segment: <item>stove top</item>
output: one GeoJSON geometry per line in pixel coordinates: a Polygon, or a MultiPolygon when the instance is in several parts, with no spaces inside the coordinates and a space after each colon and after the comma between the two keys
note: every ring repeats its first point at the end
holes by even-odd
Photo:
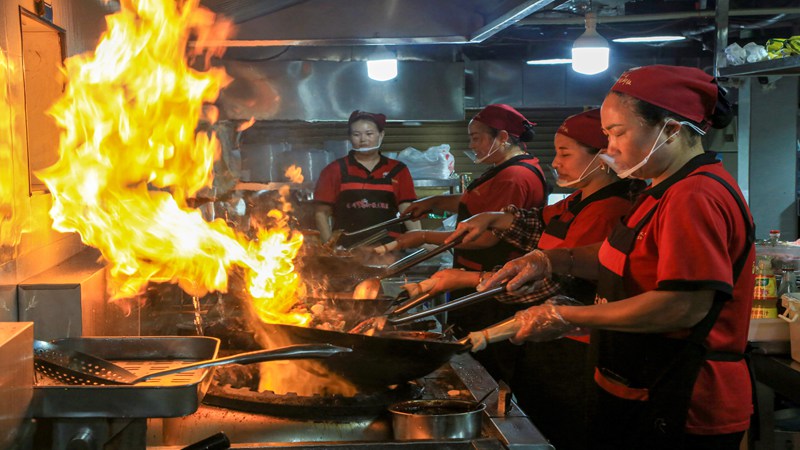
{"type": "MultiPolygon", "coordinates": [[[[371,411],[337,416],[336,412],[322,412],[328,404],[336,404],[334,399],[311,398],[309,401],[322,403],[307,410],[300,399],[301,408],[291,407],[289,415],[283,410],[264,412],[240,411],[217,405],[219,399],[214,390],[227,390],[223,386],[212,389],[196,413],[182,418],[148,419],[147,442],[149,449],[174,450],[201,440],[220,431],[224,431],[233,444],[231,448],[268,448],[272,450],[283,448],[392,448],[459,449],[463,448],[500,449],[553,449],[523,413],[510,401],[506,404],[498,404],[498,399],[505,396],[493,394],[487,398],[481,435],[478,439],[463,441],[393,441],[391,419],[384,406],[376,407],[371,411]]],[[[456,355],[450,362],[435,372],[404,387],[397,393],[400,401],[412,398],[477,400],[498,385],[470,355],[456,355]]],[[[228,401],[227,395],[241,390],[231,388],[222,402],[228,401]]],[[[249,403],[251,394],[240,392],[249,403]]]]}

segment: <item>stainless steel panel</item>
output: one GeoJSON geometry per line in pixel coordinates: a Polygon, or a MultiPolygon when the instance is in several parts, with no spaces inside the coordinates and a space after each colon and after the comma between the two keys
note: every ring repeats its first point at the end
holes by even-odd
{"type": "Polygon", "coordinates": [[[0,322],[14,322],[18,320],[16,269],[16,261],[10,261],[0,266],[0,322]]]}
{"type": "Polygon", "coordinates": [[[234,80],[221,94],[218,103],[225,118],[234,119],[284,120],[327,121],[345,121],[353,110],[381,111],[391,120],[424,120],[428,121],[463,120],[464,63],[399,61],[397,79],[379,83],[367,77],[365,62],[293,61],[241,62],[225,61],[226,68],[234,80]]]}
{"type": "Polygon", "coordinates": [[[12,448],[11,444],[17,439],[21,424],[27,415],[33,392],[33,354],[32,350],[33,340],[33,323],[8,322],[0,324],[0,379],[0,448],[12,448]]]}
{"type": "MultiPolygon", "coordinates": [[[[566,103],[566,80],[565,65],[557,66],[526,66],[523,73],[523,93],[525,105],[548,106],[564,106],[566,103]]],[[[529,119],[536,122],[535,118],[529,119]]]]}
{"type": "Polygon", "coordinates": [[[521,61],[481,61],[479,68],[480,90],[479,100],[482,106],[498,103],[504,103],[516,107],[521,107],[523,104],[523,89],[522,74],[523,67],[521,61]]]}
{"type": "Polygon", "coordinates": [[[37,339],[46,340],[67,337],[76,337],[84,335],[103,335],[105,326],[105,313],[106,307],[104,266],[97,262],[98,252],[93,249],[87,249],[55,267],[28,279],[18,285],[19,320],[34,322],[34,334],[37,339]]]}

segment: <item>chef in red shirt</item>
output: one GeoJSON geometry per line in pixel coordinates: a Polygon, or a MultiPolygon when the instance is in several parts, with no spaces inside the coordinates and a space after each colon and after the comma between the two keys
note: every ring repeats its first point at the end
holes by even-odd
{"type": "MultiPolygon", "coordinates": [[[[614,226],[631,209],[633,197],[644,187],[644,181],[632,179],[621,180],[597,157],[609,142],[602,130],[599,109],[593,109],[568,117],[557,130],[554,141],[555,157],[552,165],[558,174],[557,185],[577,189],[565,199],[547,207],[523,210],[513,206],[505,208],[504,212],[484,212],[458,224],[458,230],[448,240],[463,234],[468,245],[481,245],[487,229],[496,236],[526,250],[575,247],[602,242],[614,226]]],[[[573,339],[565,339],[544,343],[525,343],[522,357],[518,359],[511,387],[521,407],[548,440],[560,450],[584,450],[588,436],[587,389],[590,385],[590,368],[588,362],[588,335],[573,339]]],[[[533,304],[541,302],[556,294],[568,294],[587,304],[593,303],[596,285],[592,282],[564,275],[557,280],[542,280],[533,287],[530,294],[519,296],[502,296],[497,299],[506,302],[533,304]]],[[[455,270],[439,271],[430,278],[435,284],[429,284],[433,293],[469,286],[475,287],[484,273],[455,270]]]]}
{"type": "MultiPolygon", "coordinates": [[[[333,162],[322,170],[315,189],[314,198],[317,203],[315,217],[322,242],[329,241],[333,229],[340,229],[346,232],[356,231],[397,217],[398,212],[402,213],[416,197],[412,178],[408,169],[402,162],[381,155],[380,148],[383,141],[386,115],[355,110],[348,119],[350,141],[353,148],[348,155],[333,162]]],[[[407,221],[390,229],[390,235],[402,233],[407,229],[419,229],[419,222],[407,221]]],[[[346,247],[368,236],[359,235],[341,237],[337,242],[346,247]]]]}
{"type": "MultiPolygon", "coordinates": [[[[563,306],[553,301],[518,312],[512,326],[517,330],[512,342],[556,340],[581,328],[592,329],[591,344],[598,354],[594,377],[598,399],[592,420],[591,447],[605,449],[738,449],[752,412],[751,381],[743,354],[747,339],[754,279],[749,269],[754,262],[753,225],[750,212],[734,179],[727,173],[714,153],[705,151],[699,137],[710,127],[724,127],[732,118],[730,106],[713,77],[696,68],[655,65],[628,70],[617,80],[601,107],[602,124],[610,139],[604,159],[623,178],[652,179],[652,185],[641,194],[632,210],[602,244],[572,249],[536,250],[507,264],[478,288],[485,289],[509,280],[512,291],[531,281],[561,274],[599,280],[595,304],[588,306],[563,306]]],[[[492,331],[472,335],[478,349],[492,331]]]]}
{"type": "MultiPolygon", "coordinates": [[[[544,206],[548,190],[542,169],[537,158],[527,153],[525,143],[531,141],[534,135],[533,124],[514,108],[504,104],[494,104],[486,107],[473,117],[468,126],[470,147],[476,154],[476,163],[483,163],[492,165],[481,176],[471,182],[464,192],[459,194],[433,196],[413,202],[406,211],[415,220],[432,210],[457,212],[459,220],[465,220],[475,214],[487,211],[499,211],[511,204],[527,209],[544,206]]],[[[453,267],[473,270],[487,270],[525,253],[525,251],[496,238],[487,248],[475,249],[455,249],[453,267]]],[[[448,323],[455,325],[457,334],[483,328],[519,310],[519,305],[483,305],[448,313],[448,323]]],[[[511,382],[513,366],[519,350],[512,345],[500,345],[485,354],[477,357],[493,377],[511,382]]],[[[424,244],[441,244],[450,233],[425,230],[406,233],[397,238],[398,248],[418,247],[424,244]]],[[[473,288],[450,292],[454,298],[471,293],[473,288]]]]}

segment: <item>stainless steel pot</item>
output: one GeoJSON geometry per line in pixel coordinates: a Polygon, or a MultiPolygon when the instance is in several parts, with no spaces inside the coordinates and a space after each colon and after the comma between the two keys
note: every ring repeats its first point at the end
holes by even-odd
{"type": "Polygon", "coordinates": [[[393,434],[396,440],[465,439],[471,439],[480,437],[483,412],[486,407],[485,404],[472,401],[443,399],[445,400],[412,400],[399,403],[390,406],[389,410],[392,416],[393,434]]]}

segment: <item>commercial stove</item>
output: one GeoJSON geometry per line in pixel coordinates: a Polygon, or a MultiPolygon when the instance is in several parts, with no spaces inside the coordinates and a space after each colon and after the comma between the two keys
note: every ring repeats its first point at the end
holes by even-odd
{"type": "MultiPolygon", "coordinates": [[[[212,381],[212,370],[204,369],[186,373],[177,378],[164,380],[156,379],[134,386],[84,386],[73,388],[38,382],[34,389],[33,413],[36,425],[32,448],[104,450],[129,450],[147,448],[165,450],[181,449],[222,431],[231,442],[231,448],[264,449],[330,448],[489,449],[548,449],[552,448],[513,401],[506,386],[499,386],[469,354],[461,354],[429,375],[410,382],[380,390],[344,395],[317,394],[306,396],[288,393],[255,392],[246,387],[233,387],[218,376],[212,381]],[[391,419],[387,409],[390,404],[411,399],[446,399],[477,400],[487,395],[480,437],[467,440],[396,441],[393,437],[391,419]]],[[[101,338],[72,341],[73,347],[102,354],[103,348],[114,348],[114,352],[133,360],[132,351],[155,347],[148,342],[157,341],[159,358],[204,358],[215,352],[207,342],[192,338],[188,347],[178,338],[101,338]]],[[[140,363],[115,361],[134,371],[140,363]]]]}
{"type": "Polygon", "coordinates": [[[295,398],[283,404],[268,402],[263,406],[251,400],[249,394],[225,386],[212,386],[196,413],[180,418],[148,419],[147,447],[164,450],[182,448],[221,431],[225,433],[233,444],[231,448],[264,449],[330,448],[343,449],[353,448],[508,449],[552,449],[546,440],[513,401],[507,388],[503,386],[487,398],[480,438],[452,441],[447,440],[397,441],[393,439],[391,419],[382,401],[391,403],[412,398],[477,400],[499,386],[470,355],[456,355],[449,363],[427,376],[403,386],[396,387],[389,393],[357,394],[356,400],[351,402],[345,399],[295,398]],[[253,412],[260,410],[270,413],[253,412]]]}

